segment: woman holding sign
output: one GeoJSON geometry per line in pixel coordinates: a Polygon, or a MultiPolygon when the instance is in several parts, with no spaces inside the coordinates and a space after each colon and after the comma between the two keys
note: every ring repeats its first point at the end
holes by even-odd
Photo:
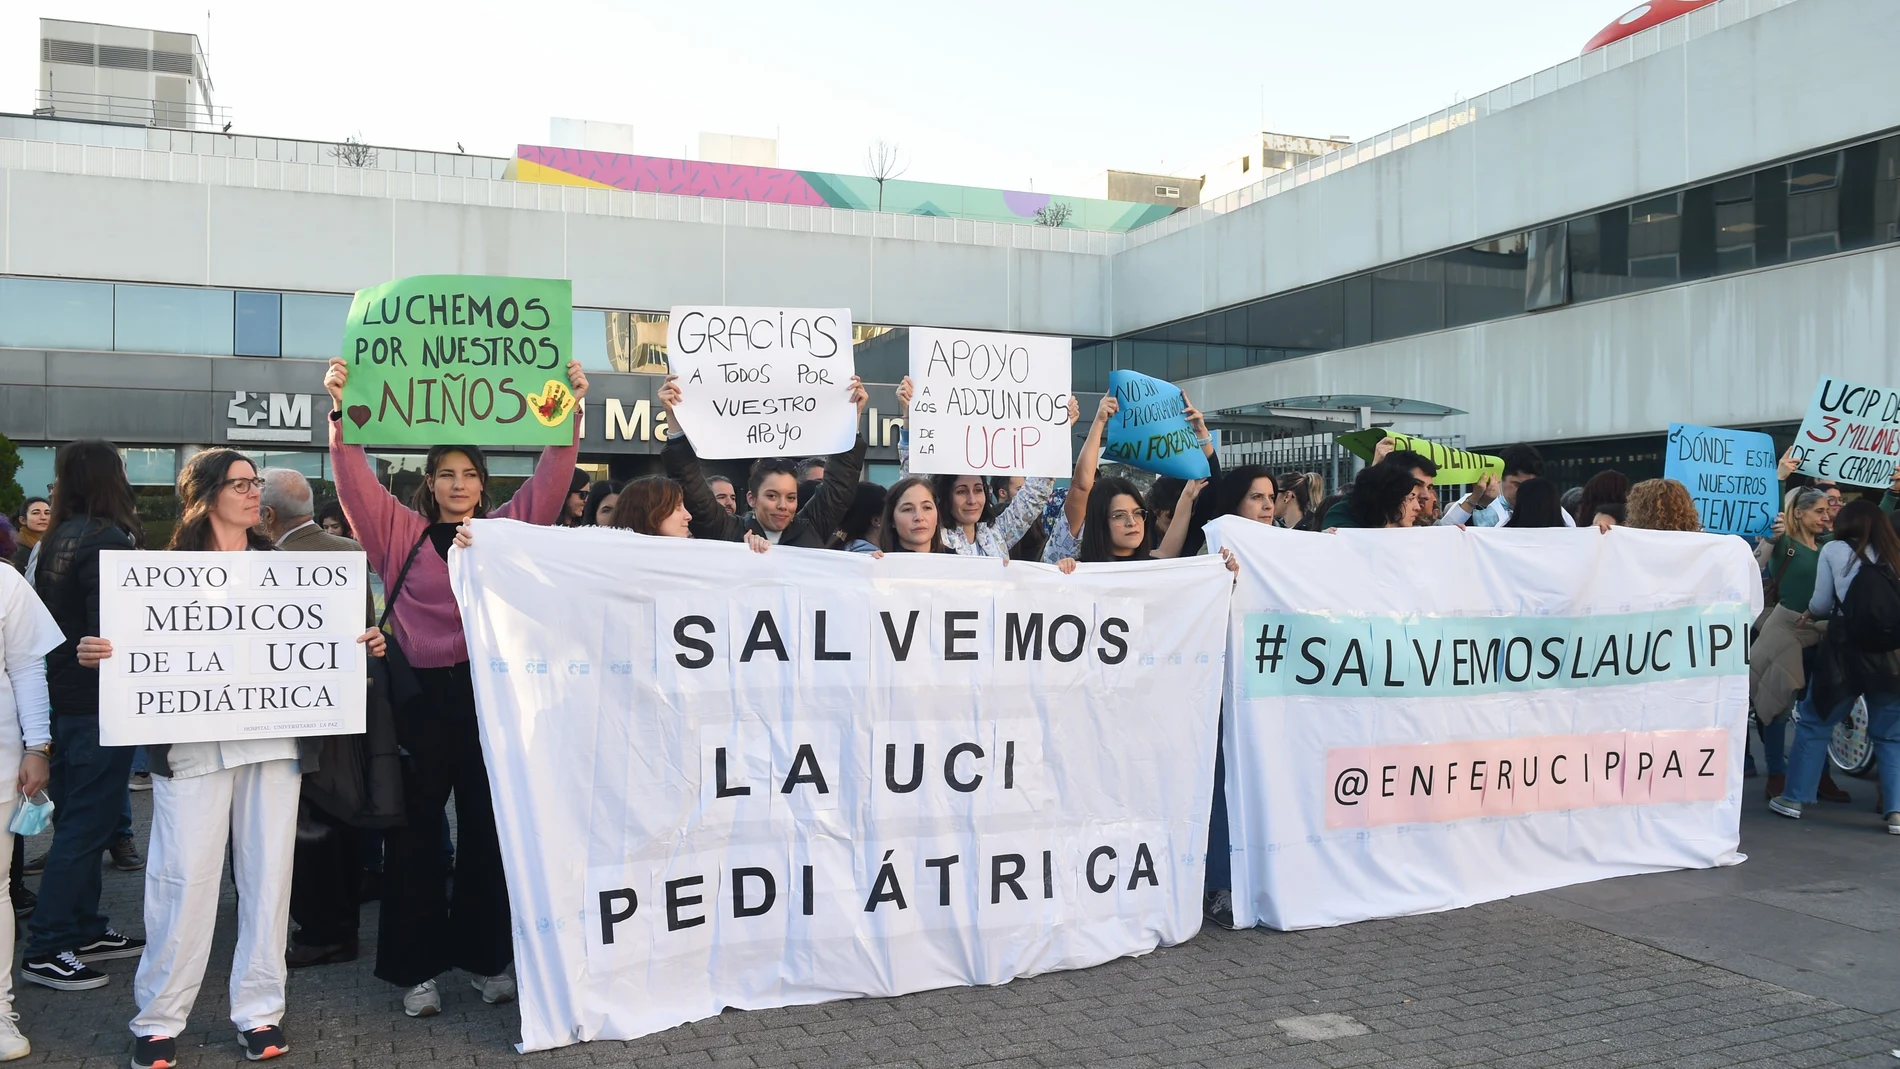
{"type": "MultiPolygon", "coordinates": [[[[441,1012],[436,976],[457,966],[474,974],[473,986],[490,1005],[513,1000],[511,919],[487,773],[480,745],[467,647],[445,560],[459,524],[472,517],[492,516],[551,526],[560,520],[576,466],[579,423],[572,444],[544,448],[531,478],[504,505],[488,509],[486,459],[475,445],[434,446],[425,457],[425,478],[409,506],[399,501],[380,484],[361,446],[344,443],[340,418],[349,368],[341,359],[331,360],[324,382],[334,402],[329,443],[338,496],[372,567],[387,583],[386,612],[393,624],[392,667],[404,662],[413,669],[413,684],[394,670],[398,736],[408,756],[404,778],[406,827],[388,830],[385,842],[386,865],[375,976],[405,988],[404,1012],[417,1018],[441,1012]],[[438,829],[451,791],[456,800],[459,836],[452,898],[438,829]]],[[[589,385],[578,361],[566,367],[577,408],[589,385]]]]}
{"type": "MultiPolygon", "coordinates": [[[[140,961],[135,980],[134,1069],[155,1069],[177,1063],[175,1037],[183,1030],[202,982],[217,915],[227,842],[231,846],[239,906],[239,933],[230,982],[231,1018],[247,1058],[254,1061],[278,1057],[291,1049],[280,1024],[286,1007],[286,939],[301,773],[313,770],[317,741],[274,738],[148,746],[154,810],[145,891],[145,923],[150,943],[140,961]]],[[[258,529],[262,482],[250,460],[232,449],[209,449],[194,456],[181,468],[176,489],[185,509],[168,549],[191,551],[274,551],[273,542],[258,529]]],[[[79,663],[94,667],[113,654],[108,640],[89,636],[79,641],[79,663]]],[[[357,638],[376,656],[384,651],[382,632],[372,629],[357,638]]]]}
{"type": "MultiPolygon", "coordinates": [[[[939,516],[949,524],[941,529],[946,546],[959,555],[1008,558],[1012,548],[1039,518],[1054,489],[1054,479],[1043,477],[1027,479],[1005,508],[998,511],[981,476],[967,474],[933,476],[939,516]]],[[[897,398],[907,418],[915,383],[907,374],[898,387],[897,398]]],[[[900,467],[908,476],[908,431],[900,431],[899,445],[900,467]]],[[[1069,423],[1079,421],[1079,404],[1072,395],[1068,403],[1069,423]]]]}

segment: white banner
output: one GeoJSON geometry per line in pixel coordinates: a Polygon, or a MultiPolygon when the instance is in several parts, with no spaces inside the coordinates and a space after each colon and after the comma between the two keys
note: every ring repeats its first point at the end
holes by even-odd
{"type": "Polygon", "coordinates": [[[973,474],[1063,478],[1071,474],[1074,459],[1068,405],[1071,393],[1072,355],[1069,338],[913,327],[909,333],[909,371],[915,393],[909,411],[909,471],[921,474],[973,474]]]}
{"type": "Polygon", "coordinates": [[[592,1039],[629,1039],[735,1007],[761,1008],[974,984],[1091,965],[1184,940],[1198,931],[1229,577],[1217,558],[1084,567],[1071,577],[1039,565],[941,555],[869,556],[779,547],[761,555],[731,544],[645,537],[607,529],[564,530],[476,520],[473,549],[451,551],[450,570],[461,603],[512,906],[524,1052],[592,1039]]]}
{"type": "Polygon", "coordinates": [[[858,411],[849,398],[849,383],[855,372],[852,316],[848,308],[827,309],[673,306],[667,323],[668,367],[681,381],[680,419],[698,456],[711,459],[834,454],[852,449],[858,432],[858,411]]]}
{"type": "Polygon", "coordinates": [[[365,728],[366,663],[363,647],[366,563],[364,553],[108,551],[101,553],[100,600],[101,636],[112,642],[114,654],[100,666],[100,734],[103,745],[122,746],[361,733],[365,728]]]}
{"type": "Polygon", "coordinates": [[[1760,576],[1744,541],[1728,536],[1641,531],[1476,529],[1344,530],[1332,535],[1284,531],[1229,517],[1209,525],[1210,542],[1234,549],[1243,567],[1233,606],[1224,741],[1235,919],[1291,930],[1440,910],[1617,875],[1735,863],[1746,737],[1748,628],[1761,600],[1760,576]]]}
{"type": "Polygon", "coordinates": [[[1888,487],[1900,453],[1900,390],[1862,384],[1826,376],[1818,382],[1807,413],[1793,443],[1799,471],[1821,479],[1865,487],[1888,487]]]}

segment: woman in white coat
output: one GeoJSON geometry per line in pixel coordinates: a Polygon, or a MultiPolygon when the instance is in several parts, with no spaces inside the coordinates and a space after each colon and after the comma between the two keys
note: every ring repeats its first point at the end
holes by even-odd
{"type": "MultiPolygon", "coordinates": [[[[0,689],[0,857],[10,856],[13,838],[11,823],[24,800],[44,790],[50,775],[50,702],[43,657],[65,641],[64,633],[24,579],[12,568],[0,568],[0,689]]],[[[11,969],[0,971],[0,1061],[19,1059],[31,1053],[31,1045],[17,1027],[18,1014],[12,1011],[11,969]]],[[[14,925],[0,920],[0,961],[13,962],[14,925]]],[[[5,881],[0,881],[0,919],[11,915],[10,891],[5,881]]]]}

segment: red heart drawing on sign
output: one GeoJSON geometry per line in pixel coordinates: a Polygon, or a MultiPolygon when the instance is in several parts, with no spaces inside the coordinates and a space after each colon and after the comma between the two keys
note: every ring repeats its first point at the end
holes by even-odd
{"type": "Polygon", "coordinates": [[[346,414],[351,421],[359,428],[365,426],[372,416],[369,406],[357,405],[347,407],[346,414]]]}

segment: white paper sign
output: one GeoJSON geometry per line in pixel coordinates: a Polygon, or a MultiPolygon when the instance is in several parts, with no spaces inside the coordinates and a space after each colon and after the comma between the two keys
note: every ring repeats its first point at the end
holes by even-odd
{"type": "Polygon", "coordinates": [[[1613,876],[1736,863],[1748,702],[1747,637],[1762,589],[1748,545],[1732,536],[1635,530],[1496,529],[1344,530],[1332,535],[1284,531],[1229,516],[1208,526],[1210,546],[1232,549],[1242,565],[1232,611],[1224,743],[1234,914],[1238,923],[1296,929],[1441,910],[1613,876]]]}
{"type": "Polygon", "coordinates": [[[1817,478],[1864,487],[1888,487],[1900,453],[1900,390],[1861,384],[1829,376],[1818,383],[1807,414],[1795,438],[1794,449],[1800,463],[1797,470],[1817,478]]]}
{"type": "Polygon", "coordinates": [[[1073,471],[1073,449],[1068,409],[1072,372],[1071,340],[1066,338],[915,327],[909,333],[909,367],[915,393],[909,412],[909,471],[922,474],[961,474],[1066,477],[1073,471]]]}
{"type": "Polygon", "coordinates": [[[100,603],[101,635],[112,643],[113,655],[100,666],[100,735],[104,745],[122,746],[361,733],[365,727],[366,653],[356,640],[364,632],[366,560],[363,553],[108,551],[101,553],[100,603]]]}
{"type": "Polygon", "coordinates": [[[674,306],[668,320],[668,363],[681,388],[680,422],[700,458],[723,459],[789,455],[825,455],[851,450],[858,432],[858,411],[849,398],[849,383],[855,372],[851,310],[674,306]]]}
{"type": "Polygon", "coordinates": [[[731,544],[476,520],[473,549],[451,551],[449,566],[463,616],[513,915],[524,1051],[595,1039],[628,1039],[734,1008],[761,1008],[979,984],[1095,964],[1182,941],[1198,931],[1229,578],[1218,557],[1083,567],[1068,577],[1047,566],[938,555],[867,556],[780,546],[760,555],[731,544]]]}

